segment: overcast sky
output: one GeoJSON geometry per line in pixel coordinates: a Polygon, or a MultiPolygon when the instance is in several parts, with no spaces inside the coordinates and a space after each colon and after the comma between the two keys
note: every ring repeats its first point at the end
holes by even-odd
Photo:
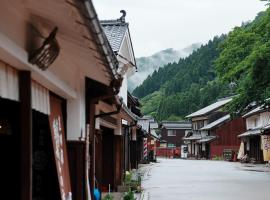
{"type": "Polygon", "coordinates": [[[122,15],[118,12],[122,9],[127,11],[126,21],[129,22],[131,36],[136,57],[147,56],[151,55],[156,52],[168,48],[181,49],[191,44],[198,42],[205,43],[216,35],[229,32],[233,27],[238,26],[244,21],[253,20],[257,13],[266,9],[263,2],[256,0],[93,0],[94,5],[98,14],[99,19],[116,19],[122,15]]]}

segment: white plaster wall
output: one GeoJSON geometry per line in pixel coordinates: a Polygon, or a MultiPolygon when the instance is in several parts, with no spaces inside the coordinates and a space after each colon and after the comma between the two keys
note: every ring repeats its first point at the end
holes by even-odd
{"type": "Polygon", "coordinates": [[[263,112],[265,113],[261,113],[260,117],[260,121],[262,126],[266,126],[266,125],[270,124],[270,112],[263,112]]]}
{"type": "Polygon", "coordinates": [[[247,118],[246,121],[247,129],[257,128],[255,126],[255,120],[257,117],[257,127],[263,127],[269,124],[270,124],[270,112],[264,112],[262,113],[261,113],[257,115],[252,116],[247,118]]]}
{"type": "Polygon", "coordinates": [[[120,89],[120,91],[118,95],[123,98],[123,102],[127,105],[127,78],[126,73],[123,77],[122,85],[120,89]]]}
{"type": "Polygon", "coordinates": [[[77,76],[81,78],[76,79],[78,80],[77,85],[77,98],[75,99],[67,99],[67,139],[70,140],[78,140],[82,136],[84,139],[85,135],[85,128],[86,124],[85,113],[85,79],[81,74],[77,76]]]}
{"type": "Polygon", "coordinates": [[[257,123],[258,123],[259,126],[259,118],[260,118],[257,114],[256,116],[252,116],[247,118],[246,121],[246,123],[247,129],[251,129],[255,128],[255,120],[257,117],[258,121],[257,123]]]}

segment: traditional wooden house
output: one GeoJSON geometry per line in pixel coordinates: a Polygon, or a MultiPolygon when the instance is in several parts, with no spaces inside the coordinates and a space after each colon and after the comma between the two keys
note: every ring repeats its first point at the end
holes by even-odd
{"type": "MultiPolygon", "coordinates": [[[[259,106],[250,111],[243,116],[246,120],[246,125],[247,131],[243,133],[238,136],[243,144],[244,150],[243,155],[248,155],[249,158],[254,160],[254,162],[259,162],[259,163],[264,161],[263,149],[262,140],[263,135],[268,135],[269,131],[270,121],[270,113],[269,108],[264,108],[263,106],[259,106]]],[[[266,162],[269,159],[265,159],[266,162]]]]}
{"type": "Polygon", "coordinates": [[[119,65],[117,58],[107,39],[99,22],[94,8],[90,0],[86,1],[67,0],[69,1],[53,0],[35,1],[31,0],[23,1],[13,1],[3,0],[0,4],[0,150],[0,156],[3,161],[0,167],[1,196],[10,199],[19,199],[23,200],[40,199],[62,200],[71,199],[84,199],[90,195],[89,182],[93,190],[95,173],[94,169],[95,163],[93,155],[94,145],[95,120],[101,115],[95,115],[95,111],[99,101],[103,100],[108,103],[108,110],[117,107],[120,103],[116,95],[120,89],[122,78],[118,73],[119,65]],[[88,156],[91,153],[90,172],[89,171],[88,156]],[[90,152],[89,149],[89,135],[91,144],[90,152]]]}
{"type": "Polygon", "coordinates": [[[233,159],[231,158],[225,158],[223,154],[227,152],[230,153],[237,153],[240,143],[240,142],[237,136],[246,130],[245,124],[245,120],[241,117],[235,118],[236,119],[231,119],[229,114],[224,116],[201,128],[200,130],[203,136],[204,137],[196,142],[200,144],[199,153],[201,158],[211,159],[215,157],[223,157],[226,159],[233,159]]]}
{"type": "Polygon", "coordinates": [[[95,139],[95,163],[96,161],[94,172],[97,187],[104,191],[108,191],[110,188],[113,192],[117,190],[117,186],[122,184],[125,172],[131,170],[131,142],[137,139],[137,128],[136,123],[137,119],[137,115],[132,112],[131,109],[136,113],[132,105],[127,101],[133,101],[128,97],[127,84],[127,80],[136,70],[136,65],[129,29],[129,24],[125,20],[126,11],[121,11],[122,15],[119,19],[111,20],[104,20],[100,21],[103,29],[106,35],[119,64],[117,72],[122,78],[122,84],[117,98],[121,103],[113,107],[111,106],[113,102],[108,98],[106,97],[102,100],[98,101],[95,112],[96,116],[95,126],[96,132],[95,139]]]}
{"type": "Polygon", "coordinates": [[[202,132],[201,129],[202,128],[208,124],[213,122],[227,114],[227,113],[222,110],[223,107],[233,99],[229,97],[230,98],[225,98],[221,99],[214,103],[191,114],[185,117],[191,120],[192,127],[192,131],[187,134],[183,139],[188,146],[188,148],[189,156],[198,158],[201,156],[200,153],[201,144],[199,141],[203,138],[207,136],[205,131],[202,132]]]}
{"type": "Polygon", "coordinates": [[[167,121],[162,121],[160,125],[161,129],[161,135],[160,139],[167,142],[167,147],[180,147],[184,144],[183,137],[188,134],[191,130],[191,123],[188,121],[181,121],[177,122],[167,121]]]}

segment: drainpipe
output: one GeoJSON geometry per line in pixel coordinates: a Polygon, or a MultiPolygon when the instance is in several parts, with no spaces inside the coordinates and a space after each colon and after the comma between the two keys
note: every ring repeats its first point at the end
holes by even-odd
{"type": "Polygon", "coordinates": [[[94,116],[95,120],[97,118],[101,118],[107,116],[114,115],[119,113],[122,107],[122,103],[123,104],[122,100],[119,101],[121,102],[120,105],[117,105],[117,110],[115,111],[110,112],[106,113],[99,114],[94,116]]]}

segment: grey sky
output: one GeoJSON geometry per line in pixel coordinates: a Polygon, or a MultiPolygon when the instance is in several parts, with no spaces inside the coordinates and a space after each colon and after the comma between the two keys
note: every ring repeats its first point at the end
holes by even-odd
{"type": "Polygon", "coordinates": [[[130,22],[130,30],[136,57],[148,56],[158,51],[168,48],[181,49],[193,43],[200,42],[205,43],[216,35],[229,32],[233,27],[241,25],[242,22],[254,19],[257,13],[266,9],[263,2],[256,0],[93,0],[94,5],[98,13],[99,19],[113,19],[118,18],[122,15],[118,12],[122,9],[126,9],[127,13],[126,21],[130,22]]]}

